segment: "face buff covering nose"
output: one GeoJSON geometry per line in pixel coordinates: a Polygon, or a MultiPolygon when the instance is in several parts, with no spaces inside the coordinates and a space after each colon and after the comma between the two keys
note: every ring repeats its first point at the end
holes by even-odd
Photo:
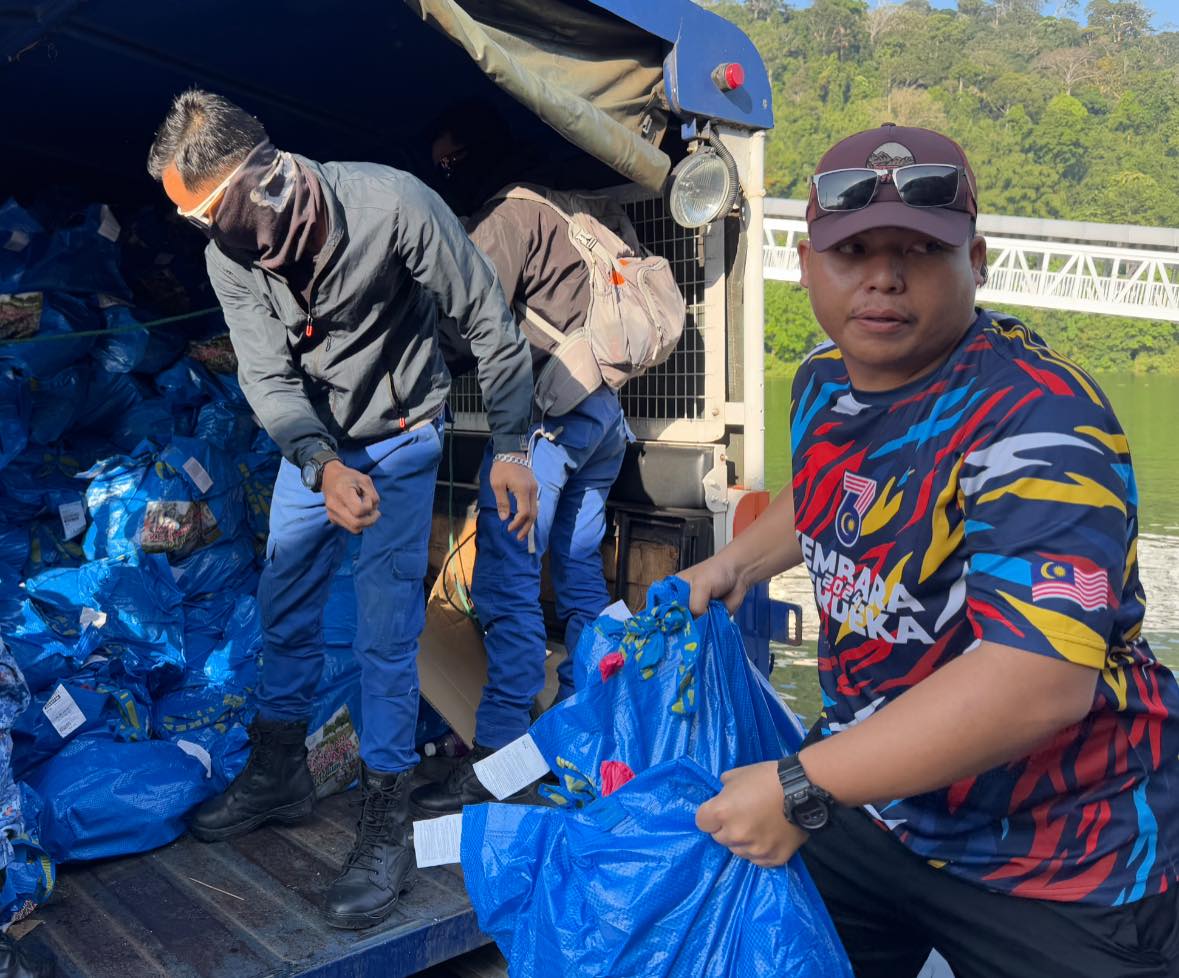
{"type": "Polygon", "coordinates": [[[291,268],[313,258],[318,245],[316,226],[324,212],[322,192],[317,179],[300,165],[291,154],[277,150],[269,141],[253,148],[227,189],[216,213],[211,235],[225,251],[245,256],[272,271],[291,268]]]}

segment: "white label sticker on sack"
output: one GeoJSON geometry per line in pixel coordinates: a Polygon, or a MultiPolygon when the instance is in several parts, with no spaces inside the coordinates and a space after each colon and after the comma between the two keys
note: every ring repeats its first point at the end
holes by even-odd
{"type": "Polygon", "coordinates": [[[624,622],[634,616],[626,604],[624,600],[618,600],[603,610],[601,614],[622,622],[624,622]]]}
{"type": "Polygon", "coordinates": [[[195,457],[190,457],[183,465],[183,469],[190,478],[201,494],[207,493],[214,483],[206,470],[195,457]]]}
{"type": "Polygon", "coordinates": [[[70,540],[82,533],[86,528],[86,519],[84,506],[80,500],[76,502],[61,504],[59,510],[65,540],[70,540]]]}
{"type": "Polygon", "coordinates": [[[112,242],[118,241],[121,230],[121,226],[107,205],[103,205],[101,209],[101,221],[97,233],[112,242]]]}
{"type": "Polygon", "coordinates": [[[422,868],[459,863],[461,858],[462,813],[457,813],[432,819],[413,822],[413,841],[417,867],[422,868]]]}
{"type": "Polygon", "coordinates": [[[5,250],[16,252],[22,251],[28,244],[30,240],[28,233],[19,229],[13,229],[4,245],[5,250]]]}
{"type": "Polygon", "coordinates": [[[64,686],[59,684],[50,697],[43,708],[43,713],[60,736],[64,739],[86,722],[85,716],[64,686]]]}
{"type": "Polygon", "coordinates": [[[107,623],[108,617],[106,613],[90,607],[83,607],[79,617],[79,624],[84,629],[91,625],[100,629],[107,623]]]}
{"type": "Polygon", "coordinates": [[[549,766],[529,734],[525,734],[489,757],[475,763],[473,768],[479,782],[499,800],[507,798],[549,773],[549,766]]]}
{"type": "Polygon", "coordinates": [[[127,302],[109,294],[99,294],[97,298],[98,307],[103,310],[118,306],[129,306],[127,302]]]}
{"type": "Polygon", "coordinates": [[[184,740],[179,740],[175,743],[182,751],[198,760],[204,766],[206,779],[211,777],[212,769],[212,758],[208,751],[200,745],[190,741],[184,740]]]}

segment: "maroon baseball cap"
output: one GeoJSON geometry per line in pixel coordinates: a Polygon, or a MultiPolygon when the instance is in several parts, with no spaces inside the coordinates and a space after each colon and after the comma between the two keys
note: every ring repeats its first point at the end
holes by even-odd
{"type": "Polygon", "coordinates": [[[819,207],[814,180],[811,184],[806,214],[810,240],[816,249],[822,251],[858,233],[875,228],[894,227],[919,231],[952,246],[962,245],[969,239],[971,222],[977,215],[976,180],[963,150],[956,142],[941,134],[927,129],[896,126],[890,123],[875,129],[857,133],[840,141],[823,156],[815,173],[861,168],[894,169],[905,165],[940,163],[961,167],[965,175],[959,179],[956,199],[945,207],[914,207],[903,202],[892,182],[879,182],[875,196],[867,206],[852,211],[827,211],[819,207]]]}

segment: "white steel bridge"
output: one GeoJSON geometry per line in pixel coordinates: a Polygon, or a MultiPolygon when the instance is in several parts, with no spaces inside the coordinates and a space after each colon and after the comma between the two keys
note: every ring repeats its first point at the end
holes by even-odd
{"type": "MultiPolygon", "coordinates": [[[[983,215],[978,216],[978,230],[988,238],[989,283],[979,291],[979,302],[991,306],[1016,305],[1179,322],[1179,230],[1173,229],[983,215]]],[[[805,200],[767,199],[765,205],[764,278],[798,283],[799,269],[796,242],[806,235],[805,200]]]]}

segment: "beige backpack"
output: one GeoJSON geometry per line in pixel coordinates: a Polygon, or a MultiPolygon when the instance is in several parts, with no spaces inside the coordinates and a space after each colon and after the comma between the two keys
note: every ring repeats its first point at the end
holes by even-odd
{"type": "Polygon", "coordinates": [[[530,341],[547,347],[546,339],[557,345],[535,383],[535,400],[543,415],[561,415],[571,410],[603,383],[617,391],[629,380],[668,359],[682,335],[686,316],[685,303],[667,259],[649,254],[639,242],[633,227],[618,203],[609,196],[551,190],[527,185],[515,185],[500,192],[495,198],[527,200],[547,205],[568,224],[569,239],[587,266],[592,294],[583,327],[566,334],[524,304],[516,304],[522,330],[530,341]]]}

